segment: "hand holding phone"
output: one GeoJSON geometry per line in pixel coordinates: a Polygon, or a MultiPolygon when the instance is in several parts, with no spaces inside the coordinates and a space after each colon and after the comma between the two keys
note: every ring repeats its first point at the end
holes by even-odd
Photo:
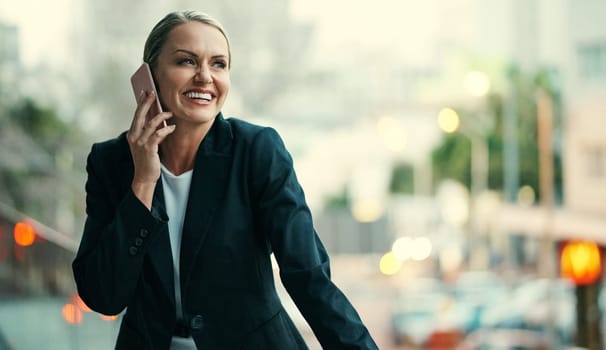
{"type": "MultiPolygon", "coordinates": [[[[150,68],[148,64],[144,62],[134,73],[131,78],[131,83],[136,100],[139,98],[139,94],[143,91],[147,93],[153,92],[156,96],[155,100],[147,114],[147,118],[150,119],[156,115],[162,112],[162,110],[159,99],[159,95],[158,95],[150,68]]],[[[163,127],[166,127],[166,121],[163,121],[163,127]]]]}

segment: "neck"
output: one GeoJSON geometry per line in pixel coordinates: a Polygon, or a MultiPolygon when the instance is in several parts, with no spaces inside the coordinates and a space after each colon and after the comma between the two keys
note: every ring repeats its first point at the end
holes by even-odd
{"type": "Polygon", "coordinates": [[[160,156],[162,164],[174,175],[179,175],[194,168],[195,158],[199,147],[202,141],[208,132],[208,129],[202,130],[189,128],[185,125],[178,125],[174,132],[166,137],[160,145],[160,156]]]}
{"type": "Polygon", "coordinates": [[[160,155],[162,164],[174,175],[180,175],[187,171],[193,169],[196,151],[193,151],[193,146],[190,144],[182,141],[170,142],[166,138],[160,146],[160,155]]]}
{"type": "Polygon", "coordinates": [[[175,175],[180,175],[194,168],[194,163],[201,143],[213,124],[214,120],[206,123],[198,124],[188,123],[182,120],[176,119],[177,124],[175,131],[166,137],[160,145],[160,160],[169,171],[175,175]]]}

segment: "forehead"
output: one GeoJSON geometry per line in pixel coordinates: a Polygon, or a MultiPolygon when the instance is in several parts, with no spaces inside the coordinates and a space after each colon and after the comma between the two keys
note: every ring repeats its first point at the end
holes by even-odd
{"type": "Polygon", "coordinates": [[[219,30],[213,26],[196,21],[191,21],[177,26],[171,30],[165,43],[164,47],[172,51],[178,49],[186,49],[195,52],[201,52],[210,51],[214,54],[228,55],[228,47],[227,40],[219,30]]]}

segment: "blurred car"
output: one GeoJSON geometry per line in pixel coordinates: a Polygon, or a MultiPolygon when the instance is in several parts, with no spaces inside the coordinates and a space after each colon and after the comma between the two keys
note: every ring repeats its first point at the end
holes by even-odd
{"type": "Polygon", "coordinates": [[[514,328],[531,329],[543,331],[554,331],[562,342],[571,342],[575,328],[575,316],[576,304],[573,284],[566,280],[560,279],[534,278],[522,282],[511,291],[506,303],[495,303],[489,306],[482,315],[481,326],[488,328],[514,328]]]}
{"type": "Polygon", "coordinates": [[[507,283],[494,272],[486,270],[480,270],[476,271],[470,271],[462,272],[460,276],[456,279],[453,285],[453,293],[459,298],[468,299],[477,302],[485,302],[506,296],[510,289],[507,283]]]}
{"type": "Polygon", "coordinates": [[[543,333],[535,331],[519,329],[483,329],[472,332],[464,340],[455,350],[545,350],[558,349],[561,347],[556,344],[543,333]]]}
{"type": "Polygon", "coordinates": [[[436,348],[444,349],[453,348],[457,344],[461,342],[465,332],[464,326],[470,316],[466,309],[462,309],[457,305],[442,283],[438,280],[432,279],[416,279],[408,287],[401,291],[394,308],[391,318],[392,335],[395,344],[416,348],[423,348],[427,349],[436,348]]]}
{"type": "Polygon", "coordinates": [[[467,271],[462,273],[454,282],[452,286],[452,293],[458,304],[463,305],[471,311],[471,315],[466,326],[466,331],[471,332],[481,327],[481,321],[484,313],[492,304],[505,303],[511,289],[509,285],[495,273],[491,271],[482,271],[467,271]]]}

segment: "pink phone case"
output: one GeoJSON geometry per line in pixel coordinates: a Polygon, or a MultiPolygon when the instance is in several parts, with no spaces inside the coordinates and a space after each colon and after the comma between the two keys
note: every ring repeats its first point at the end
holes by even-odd
{"type": "MultiPolygon", "coordinates": [[[[158,95],[148,63],[143,63],[134,73],[131,78],[131,82],[133,89],[134,94],[137,101],[140,97],[140,91],[145,91],[147,94],[153,91],[156,95],[156,98],[149,111],[147,117],[151,118],[163,111],[162,110],[158,95]]],[[[164,120],[163,126],[166,127],[166,123],[164,120]]]]}

